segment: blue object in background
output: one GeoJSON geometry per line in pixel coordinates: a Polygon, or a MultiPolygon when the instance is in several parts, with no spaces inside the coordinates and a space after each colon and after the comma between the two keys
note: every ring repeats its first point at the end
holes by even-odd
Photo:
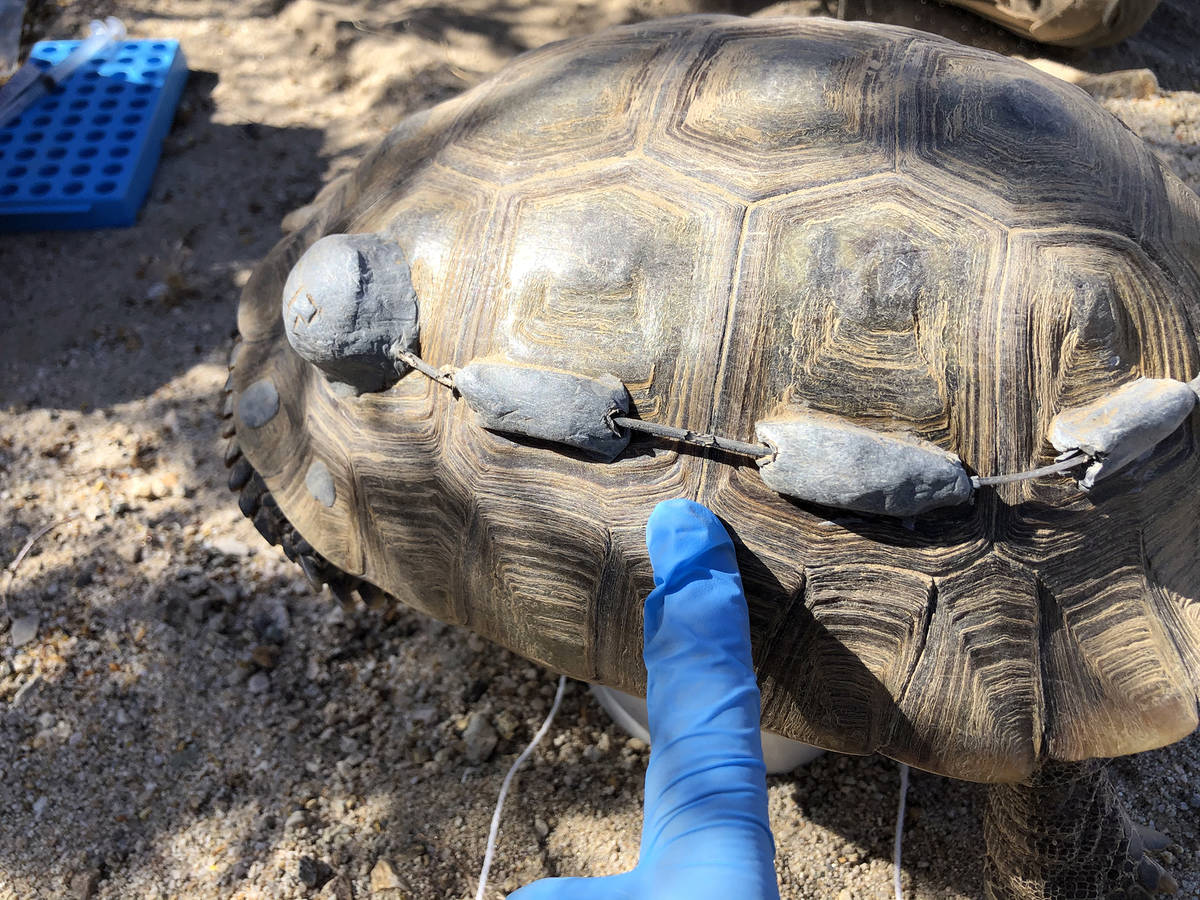
{"type": "MultiPolygon", "coordinates": [[[[125,40],[105,59],[91,61],[69,78],[60,90],[42,98],[0,130],[0,231],[98,228],[133,224],[148,191],[187,76],[187,63],[177,40],[125,40]]],[[[34,45],[29,60],[46,68],[61,61],[80,43],[76,41],[44,41],[34,45]]]]}

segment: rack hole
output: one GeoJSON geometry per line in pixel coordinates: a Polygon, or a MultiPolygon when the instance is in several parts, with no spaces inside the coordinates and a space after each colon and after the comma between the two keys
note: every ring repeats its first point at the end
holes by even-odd
{"type": "Polygon", "coordinates": [[[66,156],[67,152],[66,148],[60,147],[54,147],[47,151],[47,157],[54,160],[58,160],[63,158],[66,156]]]}
{"type": "Polygon", "coordinates": [[[63,189],[63,194],[72,195],[80,193],[84,186],[82,182],[76,181],[72,181],[65,185],[63,189]]]}
{"type": "Polygon", "coordinates": [[[94,147],[83,147],[78,151],[77,155],[82,159],[92,158],[98,155],[98,149],[94,147]]]}
{"type": "Polygon", "coordinates": [[[36,196],[42,196],[48,193],[51,188],[51,184],[44,182],[40,182],[31,187],[31,193],[36,196]]]}
{"type": "Polygon", "coordinates": [[[91,171],[91,166],[87,164],[77,164],[70,169],[70,174],[77,176],[83,176],[89,174],[91,171]]]}
{"type": "Polygon", "coordinates": [[[60,170],[60,166],[52,164],[47,164],[38,169],[38,176],[46,178],[52,177],[58,174],[60,170]]]}
{"type": "Polygon", "coordinates": [[[0,189],[0,196],[10,196],[16,193],[18,189],[16,185],[10,183],[8,184],[4,184],[0,189]]]}
{"type": "Polygon", "coordinates": [[[112,147],[109,153],[110,157],[115,158],[122,158],[128,155],[130,151],[128,147],[122,146],[112,147]]]}
{"type": "Polygon", "coordinates": [[[34,158],[37,154],[35,150],[31,148],[22,148],[21,150],[17,151],[15,155],[18,160],[29,160],[34,158]]]}
{"type": "Polygon", "coordinates": [[[24,176],[28,170],[26,166],[16,166],[9,168],[6,172],[6,176],[12,178],[18,178],[24,176]]]}
{"type": "Polygon", "coordinates": [[[118,163],[110,163],[103,167],[102,172],[107,175],[115,175],[120,173],[124,167],[118,163]]]}
{"type": "Polygon", "coordinates": [[[36,127],[44,127],[50,124],[52,120],[51,116],[41,115],[33,120],[32,124],[36,127]]]}
{"type": "Polygon", "coordinates": [[[72,131],[62,131],[55,135],[55,140],[60,143],[70,143],[74,138],[76,134],[72,131]]]}
{"type": "Polygon", "coordinates": [[[126,129],[121,131],[117,132],[116,136],[117,140],[126,141],[132,140],[136,135],[136,131],[131,129],[126,129]]]}
{"type": "Polygon", "coordinates": [[[91,130],[85,135],[85,139],[90,142],[98,142],[104,139],[105,136],[105,132],[101,130],[91,130]]]}
{"type": "Polygon", "coordinates": [[[64,117],[62,124],[68,126],[73,126],[77,125],[82,121],[82,117],[76,114],[72,114],[64,117]]]}
{"type": "Polygon", "coordinates": [[[110,193],[116,189],[116,183],[111,181],[106,181],[97,184],[96,189],[98,193],[110,193]]]}
{"type": "Polygon", "coordinates": [[[39,143],[44,138],[44,133],[35,131],[27,134],[25,138],[25,143],[39,143]]]}

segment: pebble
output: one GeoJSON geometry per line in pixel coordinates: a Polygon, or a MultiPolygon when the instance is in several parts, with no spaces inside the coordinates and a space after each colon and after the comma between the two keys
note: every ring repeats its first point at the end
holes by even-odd
{"type": "Polygon", "coordinates": [[[249,557],[257,551],[244,541],[231,536],[222,536],[212,538],[209,543],[213,550],[223,555],[234,558],[249,557]]]}
{"type": "Polygon", "coordinates": [[[257,672],[248,679],[247,687],[251,694],[262,694],[267,692],[271,687],[270,676],[264,672],[257,672]]]}
{"type": "Polygon", "coordinates": [[[326,863],[311,856],[304,856],[299,860],[298,869],[298,877],[305,886],[313,889],[317,889],[325,885],[333,876],[333,869],[326,863]]]}
{"type": "Polygon", "coordinates": [[[20,647],[31,642],[36,638],[39,624],[39,618],[38,614],[33,614],[14,618],[11,623],[10,638],[14,648],[20,647]]]}
{"type": "Polygon", "coordinates": [[[285,821],[285,830],[290,831],[296,830],[304,828],[308,825],[308,812],[303,809],[297,809],[290,814],[285,821]]]}
{"type": "Polygon", "coordinates": [[[89,900],[95,893],[99,885],[101,873],[98,869],[90,869],[73,876],[70,883],[70,896],[75,900],[89,900]]]}
{"type": "Polygon", "coordinates": [[[543,819],[537,816],[534,820],[534,830],[540,840],[546,839],[550,830],[548,823],[543,819]]]}
{"type": "Polygon", "coordinates": [[[498,740],[496,732],[487,718],[481,713],[475,712],[470,715],[467,726],[462,735],[466,757],[472,763],[481,763],[490,758],[496,747],[498,740]]]}
{"type": "Polygon", "coordinates": [[[513,713],[506,709],[495,715],[493,725],[501,737],[506,740],[511,740],[514,736],[519,725],[519,721],[513,713]]]}
{"type": "Polygon", "coordinates": [[[401,892],[412,890],[410,886],[397,872],[393,864],[387,858],[380,858],[372,868],[369,878],[369,887],[372,897],[377,896],[393,900],[399,900],[404,896],[401,892]]]}

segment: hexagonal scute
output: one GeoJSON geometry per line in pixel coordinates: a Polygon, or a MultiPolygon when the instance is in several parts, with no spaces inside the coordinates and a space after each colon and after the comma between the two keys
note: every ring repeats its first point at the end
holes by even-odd
{"type": "Polygon", "coordinates": [[[1137,238],[1147,225],[1148,210],[1164,207],[1162,176],[1149,151],[1137,137],[1081,91],[1022,63],[946,44],[923,42],[915,46],[908,81],[912,89],[904,97],[900,115],[909,128],[901,134],[900,169],[1008,224],[1038,226],[1072,224],[1102,228],[1137,238]]]}
{"type": "Polygon", "coordinates": [[[441,161],[476,177],[500,184],[543,173],[558,166],[571,167],[586,161],[621,155],[634,147],[638,125],[649,113],[649,94],[656,83],[668,37],[662,34],[620,31],[607,40],[592,39],[585,47],[573,41],[551,46],[514,65],[470,111],[461,124],[458,140],[444,151],[441,161]]]}
{"type": "Polygon", "coordinates": [[[707,418],[712,389],[710,376],[719,349],[744,209],[717,196],[686,190],[661,178],[656,166],[618,166],[587,179],[573,178],[524,186],[490,245],[496,260],[494,301],[487,306],[497,321],[481,325],[480,333],[494,335],[486,355],[551,367],[588,376],[612,373],[628,386],[639,414],[648,419],[696,427],[697,416],[707,418]]]}
{"type": "Polygon", "coordinates": [[[837,22],[820,21],[803,33],[767,24],[716,32],[664,93],[662,110],[647,145],[647,153],[683,171],[703,178],[748,199],[892,170],[894,162],[895,75],[912,34],[900,31],[854,29],[837,22]]]}
{"type": "Polygon", "coordinates": [[[909,428],[936,442],[950,437],[953,399],[946,373],[959,365],[954,352],[976,328],[975,314],[998,287],[1004,243],[1004,229],[908,189],[903,179],[889,177],[848,205],[838,187],[819,195],[796,195],[763,203],[752,210],[729,341],[738,364],[725,366],[716,425],[738,436],[781,406],[808,406],[875,423],[889,430],[909,428]]]}

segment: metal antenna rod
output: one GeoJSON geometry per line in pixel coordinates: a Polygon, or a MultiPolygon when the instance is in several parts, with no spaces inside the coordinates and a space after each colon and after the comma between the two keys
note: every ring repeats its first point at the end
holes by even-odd
{"type": "Polygon", "coordinates": [[[1090,461],[1089,455],[1081,451],[1076,451],[1071,455],[1054,463],[1028,471],[1002,475],[990,476],[974,476],[971,480],[973,487],[990,486],[1005,484],[1061,473],[1077,467],[1090,461]]]}
{"type": "Polygon", "coordinates": [[[698,433],[684,428],[677,428],[630,418],[623,416],[610,416],[609,421],[616,426],[669,439],[676,440],[703,447],[713,447],[730,452],[757,458],[771,455],[774,451],[765,444],[752,444],[711,434],[698,433]]]}

